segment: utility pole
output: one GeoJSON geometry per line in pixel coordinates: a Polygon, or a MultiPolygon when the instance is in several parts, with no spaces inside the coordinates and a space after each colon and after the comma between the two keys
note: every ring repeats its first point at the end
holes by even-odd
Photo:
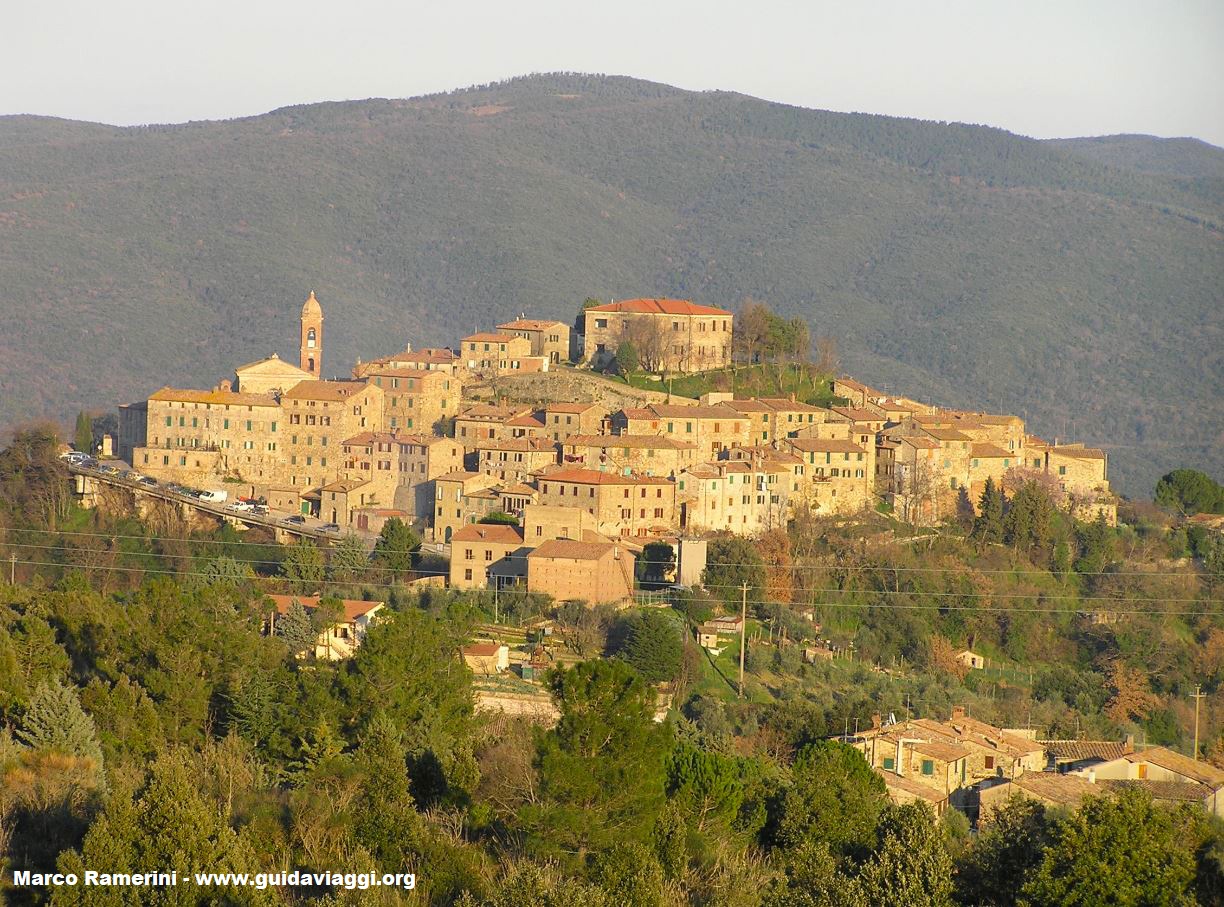
{"type": "Polygon", "coordinates": [[[739,681],[738,698],[743,698],[744,688],[745,641],[746,625],[746,599],[748,584],[743,582],[741,592],[741,634],[739,660],[739,681]]]}
{"type": "Polygon", "coordinates": [[[499,622],[498,601],[498,583],[496,577],[494,579],[494,623],[496,626],[499,622]]]}
{"type": "Polygon", "coordinates": [[[16,553],[10,555],[10,585],[15,585],[15,579],[16,553]]]}
{"type": "Polygon", "coordinates": [[[1196,691],[1192,696],[1195,700],[1194,737],[1193,760],[1197,762],[1199,754],[1199,716],[1201,699],[1206,695],[1201,692],[1201,684],[1196,686],[1196,691]]]}

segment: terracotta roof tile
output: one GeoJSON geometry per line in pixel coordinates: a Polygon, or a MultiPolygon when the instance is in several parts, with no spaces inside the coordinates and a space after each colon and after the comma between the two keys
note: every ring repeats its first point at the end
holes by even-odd
{"type": "Polygon", "coordinates": [[[723,309],[695,304],[690,301],[664,298],[640,298],[597,306],[587,309],[588,312],[612,312],[675,315],[711,315],[732,316],[731,312],[723,309]]]}
{"type": "Polygon", "coordinates": [[[452,542],[481,542],[510,545],[521,545],[523,541],[522,531],[518,527],[500,524],[477,524],[466,525],[452,535],[452,542]]]}
{"type": "Polygon", "coordinates": [[[528,559],[539,558],[554,558],[589,561],[598,561],[618,546],[611,543],[589,542],[583,542],[561,539],[552,539],[544,542],[526,555],[528,559]]]}
{"type": "Polygon", "coordinates": [[[338,381],[304,380],[295,385],[283,393],[282,398],[291,399],[342,401],[372,386],[365,381],[338,381]]]}

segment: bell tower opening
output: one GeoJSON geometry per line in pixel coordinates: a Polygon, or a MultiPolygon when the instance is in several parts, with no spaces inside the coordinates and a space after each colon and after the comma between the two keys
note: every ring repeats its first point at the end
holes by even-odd
{"type": "Polygon", "coordinates": [[[318,378],[321,373],[321,366],[323,331],[323,312],[314,292],[312,290],[301,311],[301,332],[300,367],[318,378]]]}

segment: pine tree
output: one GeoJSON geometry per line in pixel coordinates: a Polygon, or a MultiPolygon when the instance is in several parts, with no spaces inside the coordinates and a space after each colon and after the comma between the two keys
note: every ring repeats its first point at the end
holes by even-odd
{"type": "Polygon", "coordinates": [[[300,541],[287,547],[284,560],[281,565],[283,574],[293,584],[296,591],[304,593],[310,592],[317,588],[325,579],[325,571],[323,555],[319,547],[308,539],[301,539],[300,541]]]}
{"type": "Polygon", "coordinates": [[[332,549],[329,563],[331,580],[336,583],[350,583],[360,580],[369,565],[369,553],[360,537],[353,533],[348,533],[332,549]]]}
{"type": "Polygon", "coordinates": [[[94,722],[83,710],[75,689],[57,681],[40,684],[18,725],[16,735],[19,740],[34,749],[46,749],[91,760],[100,770],[104,761],[94,722]]]}
{"type": "Polygon", "coordinates": [[[390,573],[392,581],[399,579],[412,568],[414,555],[420,545],[420,539],[410,527],[398,518],[391,518],[384,524],[374,550],[374,560],[382,567],[390,573]]]}
{"type": "Polygon", "coordinates": [[[631,618],[626,643],[620,654],[622,659],[639,671],[648,682],[654,683],[674,679],[679,670],[683,654],[682,630],[676,621],[663,612],[648,611],[631,618]]]}
{"type": "Polygon", "coordinates": [[[276,623],[276,634],[283,639],[291,654],[296,656],[309,648],[317,637],[317,633],[305,608],[297,599],[293,599],[284,615],[280,616],[276,623]]]}
{"type": "Polygon", "coordinates": [[[93,454],[93,436],[92,421],[86,412],[80,411],[76,419],[74,437],[74,446],[78,451],[93,454]]]}

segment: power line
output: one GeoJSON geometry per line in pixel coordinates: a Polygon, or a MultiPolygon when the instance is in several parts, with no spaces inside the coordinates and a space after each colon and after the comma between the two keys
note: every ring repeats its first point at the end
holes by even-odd
{"type": "MultiPolygon", "coordinates": [[[[1131,603],[1193,603],[1204,600],[1196,597],[1084,596],[1066,593],[1060,594],[1043,590],[1032,593],[995,593],[972,591],[920,590],[900,590],[832,587],[806,589],[808,593],[826,595],[909,596],[964,599],[1021,600],[1038,598],[1086,602],[1131,603]]],[[[117,557],[148,558],[168,560],[196,560],[199,555],[164,552],[126,552],[116,549],[110,549],[99,553],[113,554],[117,557]]],[[[283,566],[284,561],[256,559],[230,558],[234,563],[253,566],[278,567],[283,566]]],[[[13,543],[9,547],[40,550],[62,550],[60,545],[37,545],[30,543],[13,543]]],[[[741,584],[704,584],[704,590],[739,590],[741,584]]],[[[53,562],[37,562],[44,565],[70,568],[83,566],[70,561],[65,563],[53,562]]],[[[504,555],[499,561],[525,559],[526,555],[504,555]]],[[[449,575],[440,571],[415,571],[426,572],[430,575],[449,575]]],[[[646,589],[639,584],[636,591],[658,591],[646,589]]],[[[193,575],[188,572],[178,572],[178,575],[193,575]]],[[[862,607],[866,604],[852,603],[856,607],[862,607]]],[[[112,569],[106,566],[91,569],[112,569]]],[[[772,599],[767,601],[755,603],[774,603],[772,599]]],[[[814,601],[808,605],[822,604],[814,601]]]]}
{"type": "MultiPolygon", "coordinates": [[[[285,546],[275,541],[259,542],[202,539],[190,537],[137,535],[63,530],[42,530],[23,528],[4,528],[0,533],[18,533],[148,541],[161,541],[203,546],[207,545],[268,548],[285,546]]],[[[974,574],[993,575],[1022,575],[1044,576],[1051,575],[1051,571],[1036,569],[1027,570],[981,569],[970,567],[903,567],[880,564],[868,564],[858,568],[865,572],[893,572],[947,574],[954,573],[965,576],[974,574]]],[[[840,569],[838,565],[805,564],[767,565],[761,563],[708,561],[706,567],[763,567],[769,569],[796,571],[829,570],[840,569]]],[[[1130,572],[1108,571],[1073,571],[1079,576],[1154,577],[1192,577],[1200,574],[1184,571],[1152,571],[1130,572]]],[[[505,555],[502,559],[525,559],[528,555],[505,555]]],[[[348,533],[328,537],[337,541],[348,537],[348,533]]],[[[625,542],[618,537],[609,537],[609,542],[625,542]]],[[[363,537],[351,534],[364,541],[363,537]]]]}
{"type": "MultiPolygon", "coordinates": [[[[763,599],[759,600],[747,599],[746,604],[795,607],[845,608],[877,607],[886,610],[949,611],[1017,613],[1068,614],[1085,614],[1104,613],[1126,615],[1178,616],[1220,616],[1223,612],[1214,610],[1100,609],[1070,608],[1009,607],[985,605],[957,605],[923,604],[890,602],[882,605],[869,605],[853,602],[831,602],[809,603],[763,599]]],[[[88,572],[115,572],[148,574],[175,577],[199,577],[216,579],[216,575],[202,571],[181,571],[117,565],[87,565],[25,560],[19,560],[14,562],[24,566],[44,566],[88,572]]],[[[346,581],[327,579],[318,581],[320,586],[356,586],[365,588],[381,585],[377,582],[356,580],[346,581]]],[[[243,582],[287,582],[287,577],[253,575],[239,578],[243,582]]],[[[440,571],[414,571],[413,573],[431,576],[448,576],[440,571]]],[[[633,591],[651,591],[638,588],[633,591]]],[[[1113,601],[1128,601],[1122,598],[1113,601]]]]}

